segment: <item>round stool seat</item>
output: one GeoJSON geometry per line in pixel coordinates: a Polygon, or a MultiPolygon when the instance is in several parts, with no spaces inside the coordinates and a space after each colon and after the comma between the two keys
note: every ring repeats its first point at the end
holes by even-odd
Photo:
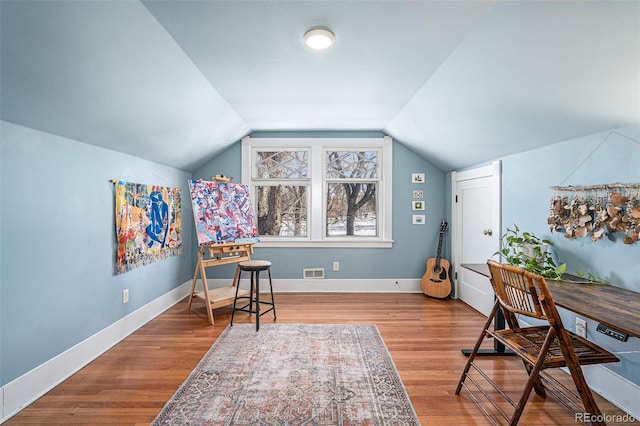
{"type": "Polygon", "coordinates": [[[244,261],[238,264],[241,270],[248,271],[262,271],[267,270],[271,267],[271,262],[266,260],[250,260],[244,261]]]}

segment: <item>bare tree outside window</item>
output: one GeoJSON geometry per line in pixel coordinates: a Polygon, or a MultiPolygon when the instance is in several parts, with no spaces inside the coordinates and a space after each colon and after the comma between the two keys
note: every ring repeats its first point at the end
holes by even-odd
{"type": "Polygon", "coordinates": [[[303,237],[307,235],[307,187],[304,181],[308,176],[308,151],[258,151],[256,155],[255,165],[258,179],[265,183],[256,186],[257,192],[257,207],[258,231],[260,235],[269,236],[288,236],[303,237]]]}
{"type": "Polygon", "coordinates": [[[293,186],[278,185],[274,186],[257,186],[258,198],[257,208],[258,226],[258,231],[260,235],[269,236],[292,236],[303,237],[307,235],[307,190],[306,186],[293,186]]]}
{"type": "Polygon", "coordinates": [[[258,179],[302,179],[308,177],[308,151],[257,151],[255,165],[257,171],[256,175],[258,179]]]}
{"type": "Polygon", "coordinates": [[[326,217],[326,236],[376,236],[378,227],[377,220],[377,202],[376,198],[378,159],[377,151],[328,151],[326,155],[327,161],[327,194],[326,217]]]}

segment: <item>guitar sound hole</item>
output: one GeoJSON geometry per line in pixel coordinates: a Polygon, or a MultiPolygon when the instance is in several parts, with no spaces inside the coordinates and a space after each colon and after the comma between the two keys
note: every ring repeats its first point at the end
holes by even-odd
{"type": "Polygon", "coordinates": [[[434,266],[433,271],[434,274],[439,275],[442,271],[442,266],[434,266]]]}

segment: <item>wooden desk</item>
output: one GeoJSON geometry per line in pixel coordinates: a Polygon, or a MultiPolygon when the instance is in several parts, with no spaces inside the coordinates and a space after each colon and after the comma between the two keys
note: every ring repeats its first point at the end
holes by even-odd
{"type": "MultiPolygon", "coordinates": [[[[640,338],[640,293],[606,284],[584,283],[578,283],[567,281],[546,280],[556,305],[636,338],[640,338]]],[[[491,276],[486,262],[485,264],[462,264],[461,266],[487,277],[491,276]]],[[[569,276],[569,280],[575,277],[569,276]]]]}

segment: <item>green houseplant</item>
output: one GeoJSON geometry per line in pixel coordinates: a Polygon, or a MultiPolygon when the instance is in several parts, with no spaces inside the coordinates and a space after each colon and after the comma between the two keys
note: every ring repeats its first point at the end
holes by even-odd
{"type": "Polygon", "coordinates": [[[551,244],[550,240],[542,239],[529,232],[521,232],[517,225],[514,224],[514,229],[507,228],[502,237],[502,249],[494,254],[500,254],[508,264],[533,272],[546,278],[559,280],[566,271],[566,264],[556,265],[548,248],[551,244]]]}

